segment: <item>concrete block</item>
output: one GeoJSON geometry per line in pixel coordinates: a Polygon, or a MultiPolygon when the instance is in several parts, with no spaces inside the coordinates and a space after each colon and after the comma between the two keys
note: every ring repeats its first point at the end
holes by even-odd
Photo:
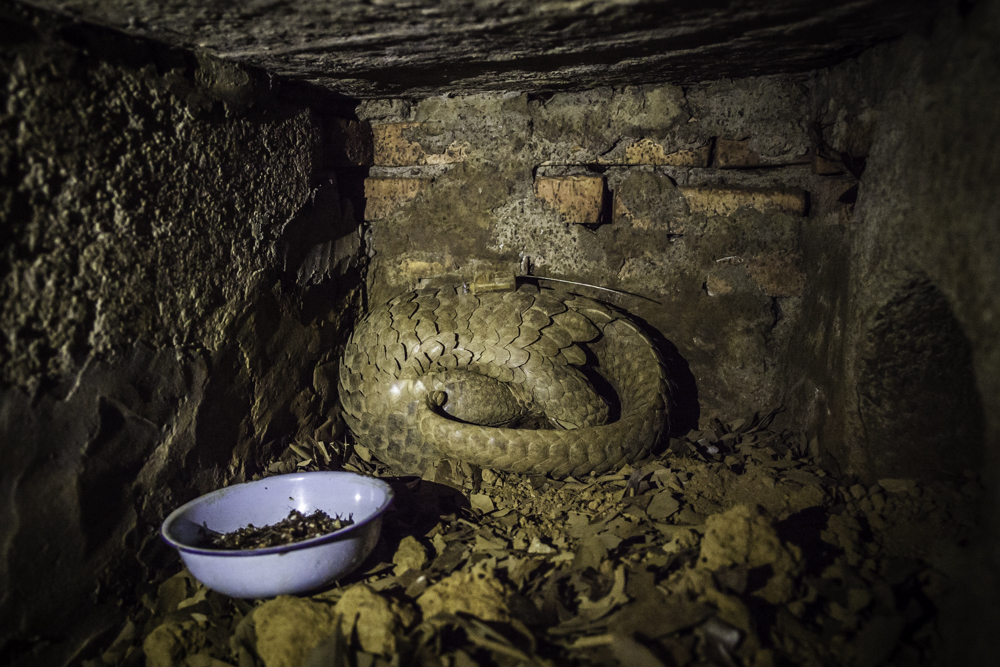
{"type": "Polygon", "coordinates": [[[413,199],[430,185],[431,179],[401,178],[367,178],[365,182],[365,196],[366,200],[365,213],[365,220],[378,220],[388,217],[400,207],[413,199]]]}
{"type": "Polygon", "coordinates": [[[408,130],[421,126],[424,123],[412,122],[400,122],[372,126],[374,149],[374,164],[378,166],[414,166],[451,164],[465,161],[469,147],[469,143],[455,141],[442,153],[429,154],[419,143],[411,140],[405,136],[408,130]]]}
{"type": "Polygon", "coordinates": [[[535,182],[535,196],[556,210],[564,222],[584,224],[599,224],[603,207],[605,186],[603,176],[576,175],[560,177],[538,177],[535,182]]]}
{"type": "Polygon", "coordinates": [[[778,212],[805,215],[807,208],[807,193],[803,190],[726,188],[722,187],[686,187],[678,187],[685,199],[691,212],[719,216],[729,216],[741,209],[752,209],[763,213],[778,212]]]}

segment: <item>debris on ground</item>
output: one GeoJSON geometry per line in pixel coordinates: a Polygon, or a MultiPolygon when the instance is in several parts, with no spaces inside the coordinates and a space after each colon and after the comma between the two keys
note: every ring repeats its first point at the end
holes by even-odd
{"type": "MultiPolygon", "coordinates": [[[[932,664],[940,649],[937,609],[961,563],[957,555],[975,529],[975,506],[982,489],[971,473],[958,480],[930,481],[886,479],[870,485],[832,475],[818,464],[816,447],[800,434],[770,429],[772,414],[732,424],[720,424],[672,442],[668,451],[610,474],[559,480],[474,469],[466,464],[443,462],[425,478],[390,478],[398,500],[386,515],[381,543],[361,571],[316,595],[256,601],[237,600],[209,591],[182,569],[152,588],[114,643],[86,667],[147,665],[151,667],[210,666],[263,667],[413,665],[699,665],[735,666],[932,664]]],[[[313,442],[294,444],[269,469],[270,474],[335,467],[386,476],[390,473],[362,448],[313,442]]]]}

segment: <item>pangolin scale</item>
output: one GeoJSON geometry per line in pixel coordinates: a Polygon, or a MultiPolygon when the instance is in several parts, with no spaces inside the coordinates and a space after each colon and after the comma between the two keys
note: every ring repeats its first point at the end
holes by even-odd
{"type": "Polygon", "coordinates": [[[359,322],[345,348],[340,368],[339,387],[344,419],[358,441],[400,473],[419,474],[444,457],[503,471],[561,476],[600,473],[647,455],[666,429],[670,402],[666,369],[650,338],[622,313],[602,303],[572,294],[523,286],[516,290],[475,295],[458,288],[422,289],[406,293],[371,311],[359,322]],[[519,424],[547,422],[548,428],[516,428],[519,424]]]}

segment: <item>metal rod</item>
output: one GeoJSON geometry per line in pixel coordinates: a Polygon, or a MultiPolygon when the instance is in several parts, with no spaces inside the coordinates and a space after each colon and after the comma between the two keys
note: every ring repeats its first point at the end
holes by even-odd
{"type": "Polygon", "coordinates": [[[518,275],[517,278],[522,279],[545,280],[587,287],[595,289],[643,299],[657,304],[662,305],[660,302],[645,296],[621,290],[594,285],[586,283],[548,277],[531,275],[518,275]]]}

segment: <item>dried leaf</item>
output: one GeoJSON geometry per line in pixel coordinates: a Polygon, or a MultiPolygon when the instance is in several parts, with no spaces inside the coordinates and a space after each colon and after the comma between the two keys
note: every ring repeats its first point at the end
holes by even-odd
{"type": "Polygon", "coordinates": [[[629,599],[625,592],[626,575],[624,566],[619,566],[615,571],[615,577],[612,589],[606,596],[594,602],[584,599],[580,601],[579,607],[580,617],[587,621],[594,621],[601,618],[620,605],[626,603],[629,599]]]}
{"type": "Polygon", "coordinates": [[[615,634],[611,645],[612,651],[619,664],[631,667],[664,667],[663,663],[657,658],[653,652],[634,639],[627,635],[615,634]]]}
{"type": "Polygon", "coordinates": [[[580,570],[590,567],[594,569],[598,569],[607,556],[609,550],[601,536],[589,536],[578,543],[573,562],[573,568],[580,570]]]}
{"type": "Polygon", "coordinates": [[[495,506],[491,498],[487,494],[481,493],[470,495],[470,503],[472,508],[484,513],[495,511],[495,506]]]}
{"type": "Polygon", "coordinates": [[[646,512],[651,519],[661,521],[671,516],[680,510],[680,502],[674,498],[671,493],[664,491],[655,495],[646,508],[646,512]]]}
{"type": "Polygon", "coordinates": [[[698,625],[715,612],[713,608],[705,603],[690,600],[681,594],[667,596],[654,587],[643,599],[627,606],[613,618],[610,628],[619,633],[633,632],[645,638],[656,639],[698,625]]]}

